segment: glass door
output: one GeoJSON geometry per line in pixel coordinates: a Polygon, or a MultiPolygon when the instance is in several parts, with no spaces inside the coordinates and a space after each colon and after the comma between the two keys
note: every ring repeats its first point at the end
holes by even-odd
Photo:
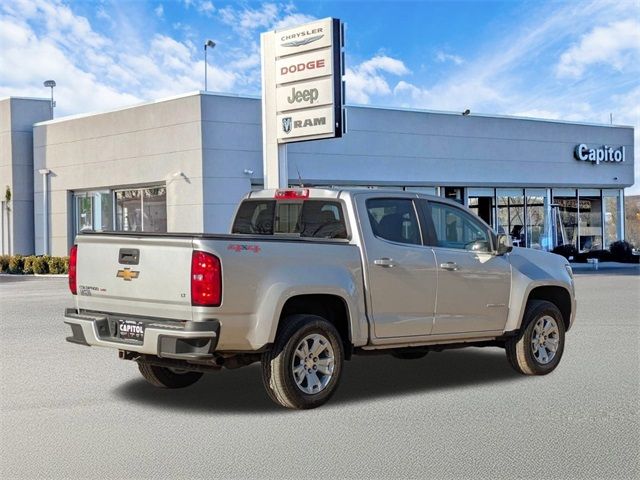
{"type": "Polygon", "coordinates": [[[548,226],[549,222],[547,218],[548,203],[547,193],[545,189],[526,189],[526,247],[531,248],[538,249],[547,251],[552,250],[551,239],[548,230],[548,226]]]}
{"type": "Polygon", "coordinates": [[[603,248],[602,209],[602,198],[598,189],[578,189],[579,201],[579,251],[584,251],[599,250],[603,248]]]}
{"type": "Polygon", "coordinates": [[[497,228],[499,233],[505,233],[510,235],[514,246],[526,246],[525,214],[525,207],[523,189],[498,189],[496,194],[497,200],[497,228]]]}
{"type": "Polygon", "coordinates": [[[575,189],[553,189],[553,204],[556,214],[556,218],[554,238],[555,246],[572,245],[577,248],[578,230],[578,202],[575,189]]]}

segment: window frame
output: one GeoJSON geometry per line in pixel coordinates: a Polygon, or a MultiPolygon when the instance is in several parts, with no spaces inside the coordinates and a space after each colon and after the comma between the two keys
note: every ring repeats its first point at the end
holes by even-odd
{"type": "Polygon", "coordinates": [[[448,202],[426,199],[420,199],[421,207],[423,211],[423,219],[427,227],[429,246],[435,248],[466,252],[476,254],[480,253],[495,254],[497,242],[495,232],[481,219],[457,205],[448,202]],[[446,246],[438,245],[436,230],[432,215],[432,204],[444,206],[460,212],[463,218],[466,216],[468,221],[475,224],[487,233],[490,246],[490,251],[475,251],[462,248],[457,248],[446,246]]]}

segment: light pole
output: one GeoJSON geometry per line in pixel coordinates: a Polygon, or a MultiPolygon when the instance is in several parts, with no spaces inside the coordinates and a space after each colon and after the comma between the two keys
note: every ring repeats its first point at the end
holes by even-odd
{"type": "Polygon", "coordinates": [[[207,76],[208,65],[207,60],[207,48],[211,48],[213,49],[216,45],[215,41],[209,40],[204,44],[205,63],[204,61],[205,84],[205,89],[203,90],[208,91],[207,76]]]}
{"type": "Polygon", "coordinates": [[[53,115],[55,104],[54,98],[53,95],[53,89],[56,85],[56,82],[53,80],[48,80],[44,82],[44,86],[46,87],[50,87],[51,89],[51,102],[50,106],[51,112],[51,117],[53,120],[53,115]]]}

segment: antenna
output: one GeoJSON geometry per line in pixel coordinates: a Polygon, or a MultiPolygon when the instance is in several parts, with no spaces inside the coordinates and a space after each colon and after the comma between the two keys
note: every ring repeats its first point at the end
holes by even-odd
{"type": "Polygon", "coordinates": [[[301,187],[304,187],[303,181],[299,170],[296,163],[296,165],[295,166],[298,177],[300,184],[301,187]]]}

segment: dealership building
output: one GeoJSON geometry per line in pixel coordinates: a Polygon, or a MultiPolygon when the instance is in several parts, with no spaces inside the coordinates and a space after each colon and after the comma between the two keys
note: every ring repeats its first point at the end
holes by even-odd
{"type": "MultiPolygon", "coordinates": [[[[263,187],[261,101],[257,98],[195,92],[117,110],[51,119],[50,100],[15,98],[0,99],[0,185],[2,196],[2,253],[66,255],[78,232],[86,229],[155,232],[227,232],[238,200],[250,190],[263,187]]],[[[624,188],[634,183],[634,128],[489,115],[347,106],[348,131],[343,138],[287,144],[289,185],[397,189],[443,196],[465,204],[496,229],[510,234],[517,246],[548,250],[567,243],[582,251],[606,248],[614,241],[624,238],[624,188]]]]}

